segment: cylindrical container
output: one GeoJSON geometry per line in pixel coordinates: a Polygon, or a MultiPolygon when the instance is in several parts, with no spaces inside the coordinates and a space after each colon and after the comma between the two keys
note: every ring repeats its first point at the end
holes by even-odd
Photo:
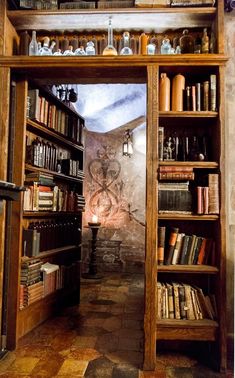
{"type": "Polygon", "coordinates": [[[160,79],[159,90],[159,111],[170,111],[170,79],[168,78],[166,73],[161,73],[160,79]]]}
{"type": "Polygon", "coordinates": [[[144,33],[143,32],[140,36],[139,43],[139,53],[145,55],[143,54],[147,54],[147,48],[148,40],[148,36],[144,33]]]}
{"type": "Polygon", "coordinates": [[[183,92],[185,88],[185,78],[183,75],[179,74],[178,74],[174,76],[172,83],[172,111],[183,111],[183,92]]]}

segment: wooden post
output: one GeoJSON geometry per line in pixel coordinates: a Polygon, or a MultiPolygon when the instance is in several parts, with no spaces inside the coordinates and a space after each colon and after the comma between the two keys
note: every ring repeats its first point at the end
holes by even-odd
{"type": "Polygon", "coordinates": [[[157,312],[156,305],[156,276],[157,272],[156,259],[156,216],[157,212],[156,189],[157,154],[157,140],[158,112],[158,69],[153,65],[149,65],[147,68],[147,97],[148,101],[147,110],[147,146],[146,167],[147,171],[146,182],[146,241],[145,264],[145,306],[144,329],[145,338],[144,359],[144,370],[155,370],[156,358],[156,316],[157,312]]]}

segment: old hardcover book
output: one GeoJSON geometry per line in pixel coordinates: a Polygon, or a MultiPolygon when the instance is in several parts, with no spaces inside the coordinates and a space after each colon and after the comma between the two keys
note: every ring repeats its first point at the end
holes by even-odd
{"type": "Polygon", "coordinates": [[[164,139],[164,127],[159,127],[158,130],[158,159],[159,161],[163,161],[163,155],[164,139]]]}
{"type": "Polygon", "coordinates": [[[182,264],[183,265],[187,263],[186,260],[187,262],[186,255],[187,257],[187,252],[189,247],[190,237],[189,235],[185,235],[183,240],[181,253],[180,264],[182,264]]]}
{"type": "Polygon", "coordinates": [[[174,319],[175,317],[174,305],[173,290],[173,286],[168,283],[166,283],[167,290],[168,294],[168,312],[169,310],[168,315],[169,319],[174,319]]]}
{"type": "Polygon", "coordinates": [[[196,83],[196,111],[201,111],[201,83],[196,83]]]}
{"type": "Polygon", "coordinates": [[[210,76],[210,110],[212,111],[216,111],[216,75],[212,74],[210,76]]]}
{"type": "Polygon", "coordinates": [[[41,102],[38,89],[31,89],[29,90],[28,91],[28,95],[30,103],[29,112],[29,118],[37,121],[40,122],[40,106],[41,102]]]}
{"type": "Polygon", "coordinates": [[[178,233],[176,242],[174,250],[172,260],[172,265],[179,264],[181,253],[182,249],[183,239],[185,235],[184,233],[178,233]]]}
{"type": "Polygon", "coordinates": [[[157,256],[157,260],[159,265],[163,265],[164,263],[164,259],[165,241],[165,237],[166,227],[160,226],[158,228],[158,241],[157,256]]]}
{"type": "Polygon", "coordinates": [[[193,309],[193,305],[191,293],[191,286],[186,284],[184,284],[185,293],[185,297],[186,307],[185,306],[186,312],[186,316],[188,320],[195,320],[195,317],[193,309]]]}
{"type": "Polygon", "coordinates": [[[157,298],[156,302],[157,304],[157,319],[162,319],[162,286],[161,282],[158,281],[157,284],[157,288],[156,292],[157,298]]]}
{"type": "Polygon", "coordinates": [[[192,236],[190,247],[188,251],[188,260],[187,262],[190,266],[193,262],[193,259],[195,250],[195,246],[197,238],[197,237],[194,233],[192,236]]]}
{"type": "Polygon", "coordinates": [[[202,264],[204,263],[206,248],[207,239],[205,238],[203,238],[199,251],[198,256],[197,264],[202,264]]]}
{"type": "Polygon", "coordinates": [[[202,289],[200,287],[194,286],[197,291],[197,293],[198,297],[202,312],[203,318],[212,319],[213,321],[213,315],[211,311],[210,306],[208,306],[208,302],[205,298],[205,296],[202,289]]]}
{"type": "Polygon", "coordinates": [[[203,111],[208,111],[209,109],[209,81],[204,81],[203,84],[203,111]]]}
{"type": "Polygon", "coordinates": [[[172,283],[173,289],[174,306],[175,312],[175,319],[181,319],[180,309],[179,292],[179,284],[175,282],[172,283]]]}
{"type": "Polygon", "coordinates": [[[164,259],[165,264],[168,265],[172,263],[172,259],[175,246],[177,238],[178,232],[179,232],[179,228],[173,227],[170,230],[169,238],[168,240],[166,249],[164,259]]]}
{"type": "Polygon", "coordinates": [[[196,240],[194,253],[193,260],[192,264],[197,264],[199,253],[202,243],[204,238],[202,237],[197,237],[197,240],[196,240]]]}
{"type": "Polygon", "coordinates": [[[209,175],[208,173],[208,177],[209,195],[209,214],[219,214],[219,175],[210,173],[209,175]]]}
{"type": "Polygon", "coordinates": [[[179,291],[179,295],[180,311],[181,319],[187,319],[186,311],[186,307],[185,292],[185,287],[183,285],[179,285],[178,289],[179,291]]]}

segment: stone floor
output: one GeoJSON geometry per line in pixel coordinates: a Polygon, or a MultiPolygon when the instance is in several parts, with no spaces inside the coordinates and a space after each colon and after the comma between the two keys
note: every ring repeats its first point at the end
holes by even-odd
{"type": "Polygon", "coordinates": [[[231,370],[224,376],[198,364],[197,360],[184,354],[174,353],[158,353],[157,362],[157,368],[155,372],[145,372],[141,371],[143,347],[143,314],[144,310],[143,297],[143,275],[108,274],[99,282],[83,281],[81,289],[81,301],[79,306],[68,307],[63,313],[54,318],[49,320],[21,339],[18,348],[13,352],[9,352],[0,362],[0,377],[9,378],[49,377],[70,378],[76,377],[99,378],[178,378],[228,377],[234,377],[231,370]]]}

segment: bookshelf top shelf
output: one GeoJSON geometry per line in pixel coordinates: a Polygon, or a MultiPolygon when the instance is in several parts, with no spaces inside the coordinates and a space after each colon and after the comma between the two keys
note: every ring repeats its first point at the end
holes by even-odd
{"type": "Polygon", "coordinates": [[[188,118],[215,118],[218,116],[218,112],[208,111],[184,111],[180,112],[166,111],[160,111],[159,114],[160,117],[165,118],[177,117],[188,118]]]}
{"type": "Polygon", "coordinates": [[[158,272],[171,273],[186,273],[213,274],[217,274],[218,272],[218,268],[213,266],[205,265],[160,265],[162,266],[158,266],[158,272]]]}
{"type": "Polygon", "coordinates": [[[159,166],[168,166],[191,167],[199,169],[214,169],[218,168],[218,164],[217,162],[201,161],[183,161],[185,162],[177,161],[160,161],[159,164],[159,166]]]}
{"type": "Polygon", "coordinates": [[[214,214],[206,215],[202,215],[178,213],[160,213],[158,216],[159,219],[173,220],[177,220],[204,221],[215,221],[219,219],[219,216],[214,214]]]}
{"type": "Polygon", "coordinates": [[[20,10],[8,11],[7,14],[11,22],[18,31],[23,30],[45,30],[49,31],[64,30],[72,31],[93,30],[99,31],[102,30],[107,30],[108,22],[108,18],[112,16],[112,23],[114,31],[127,30],[139,30],[159,32],[170,28],[173,29],[191,27],[210,27],[215,17],[217,9],[213,7],[181,8],[132,8],[101,9],[55,10],[56,11],[48,10],[20,10]]]}

